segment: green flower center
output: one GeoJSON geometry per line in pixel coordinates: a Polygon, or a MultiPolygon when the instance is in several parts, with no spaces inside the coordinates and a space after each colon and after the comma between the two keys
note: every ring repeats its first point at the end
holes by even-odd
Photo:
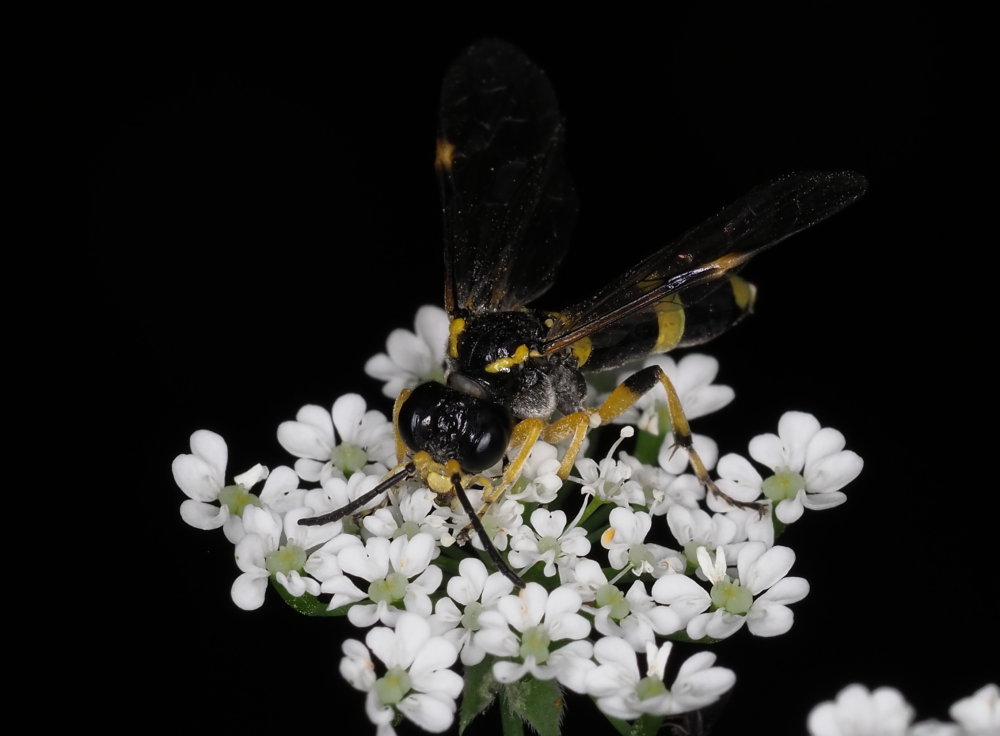
{"type": "Polygon", "coordinates": [[[366,465],[368,460],[366,452],[361,447],[346,442],[338,445],[333,448],[330,454],[330,459],[332,464],[343,472],[346,478],[366,465]]]}
{"type": "Polygon", "coordinates": [[[249,492],[246,488],[238,484],[224,487],[220,492],[219,499],[221,505],[227,507],[232,515],[239,517],[247,506],[252,506],[261,507],[262,503],[258,496],[249,492]]]}
{"type": "Polygon", "coordinates": [[[644,700],[666,694],[668,691],[664,682],[660,679],[651,675],[642,679],[637,683],[635,691],[640,700],[644,700]]]}
{"type": "Polygon", "coordinates": [[[560,544],[558,538],[547,536],[539,539],[537,544],[538,546],[539,553],[544,554],[550,551],[553,551],[557,553],[560,551],[560,544]]]}
{"type": "Polygon", "coordinates": [[[748,589],[741,586],[738,582],[726,579],[713,585],[710,592],[710,596],[713,603],[718,609],[722,609],[732,614],[745,615],[749,610],[753,602],[753,596],[748,589]]]}
{"type": "Polygon", "coordinates": [[[376,681],[374,687],[376,693],[383,705],[392,706],[400,702],[411,689],[410,679],[406,671],[399,667],[395,667],[388,670],[385,675],[376,681]]]}
{"type": "Polygon", "coordinates": [[[469,631],[477,631],[481,628],[479,622],[479,617],[484,609],[483,605],[476,601],[472,601],[467,605],[461,618],[461,624],[463,628],[469,631]]]}
{"type": "Polygon", "coordinates": [[[519,653],[522,659],[526,659],[530,656],[534,657],[535,661],[539,664],[543,664],[548,660],[549,650],[550,638],[546,631],[539,626],[529,628],[523,632],[522,636],[520,649],[519,653]]]}
{"type": "Polygon", "coordinates": [[[404,598],[408,584],[408,579],[404,574],[397,572],[388,574],[385,579],[377,579],[371,582],[368,589],[368,595],[369,599],[376,603],[380,602],[393,603],[400,601],[404,598]]]}
{"type": "Polygon", "coordinates": [[[272,575],[279,572],[287,574],[293,571],[299,571],[303,569],[307,556],[305,550],[297,545],[293,544],[289,544],[281,547],[273,552],[267,555],[265,559],[265,566],[269,574],[272,575]]]}
{"type": "Polygon", "coordinates": [[[630,546],[629,551],[629,562],[632,569],[644,571],[655,567],[655,559],[644,544],[635,544],[630,546]]]}
{"type": "Polygon", "coordinates": [[[598,588],[595,595],[595,601],[599,607],[610,606],[610,617],[619,621],[627,616],[631,612],[630,605],[623,592],[615,585],[608,583],[598,588]]]}
{"type": "Polygon", "coordinates": [[[418,522],[414,521],[404,521],[397,529],[394,533],[393,537],[405,536],[411,539],[418,533],[420,532],[420,526],[418,522]]]}
{"type": "Polygon", "coordinates": [[[763,492],[766,497],[776,503],[783,500],[794,498],[800,490],[805,489],[805,481],[803,476],[797,472],[787,471],[780,471],[764,480],[762,487],[763,492]]]}

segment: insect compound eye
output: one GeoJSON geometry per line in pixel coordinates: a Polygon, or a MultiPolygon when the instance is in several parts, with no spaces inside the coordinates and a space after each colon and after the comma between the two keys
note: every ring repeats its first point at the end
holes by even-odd
{"type": "Polygon", "coordinates": [[[415,388],[400,408],[398,418],[398,430],[401,438],[411,450],[428,452],[438,463],[456,458],[465,471],[476,472],[489,468],[502,458],[508,446],[512,429],[512,420],[505,407],[437,383],[425,383],[415,388]]]}
{"type": "Polygon", "coordinates": [[[476,411],[468,417],[463,431],[460,437],[459,460],[464,470],[475,472],[484,470],[496,464],[504,455],[509,444],[511,432],[511,422],[509,414],[500,405],[477,401],[476,411]]]}

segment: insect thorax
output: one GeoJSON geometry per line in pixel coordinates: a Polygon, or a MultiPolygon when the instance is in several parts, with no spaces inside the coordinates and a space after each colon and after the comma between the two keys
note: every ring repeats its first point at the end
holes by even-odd
{"type": "Polygon", "coordinates": [[[452,336],[446,373],[448,386],[503,405],[516,418],[548,418],[555,412],[569,413],[579,410],[585,393],[585,384],[576,359],[569,349],[553,355],[541,356],[538,349],[548,330],[542,314],[524,310],[483,313],[456,317],[452,321],[452,336]]]}

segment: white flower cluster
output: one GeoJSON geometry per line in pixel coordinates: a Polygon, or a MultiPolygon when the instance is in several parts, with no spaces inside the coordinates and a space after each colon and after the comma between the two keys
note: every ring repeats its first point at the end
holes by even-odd
{"type": "Polygon", "coordinates": [[[859,684],[848,685],[838,694],[835,700],[822,703],[813,708],[808,717],[808,733],[813,736],[1000,736],[1000,687],[994,682],[982,687],[973,694],[954,703],[949,710],[953,723],[930,720],[913,723],[914,709],[896,688],[881,687],[871,691],[859,684]]]}
{"type": "MultiPolygon", "coordinates": [[[[735,508],[709,494],[686,468],[686,452],[673,450],[663,405],[647,394],[626,417],[642,430],[664,436],[648,458],[619,449],[635,430],[627,424],[603,459],[579,458],[565,485],[557,474],[563,449],[539,441],[515,485],[481,520],[491,542],[527,583],[520,591],[490,563],[477,536],[462,548],[455,542],[470,521],[460,507],[437,506],[435,494],[412,479],[375,498],[356,513],[322,526],[301,526],[298,521],[337,510],[375,487],[398,464],[393,424],[354,393],[337,398],[330,411],[310,404],[277,428],[278,442],[295,458],[294,467],[255,468],[226,482],[227,445],[219,435],[202,429],[191,436],[191,452],[174,459],[174,479],[188,498],[180,508],[185,522],[202,529],[222,528],[234,546],[240,574],[232,588],[233,601],[244,610],[262,606],[269,580],[293,605],[346,615],[354,625],[368,630],[363,640],[344,641],[341,672],[352,686],[366,693],[365,709],[380,735],[393,733],[392,723],[401,715],[428,731],[440,732],[452,726],[463,685],[457,662],[467,670],[487,660],[497,688],[527,679],[550,681],[592,697],[602,712],[616,719],[674,715],[707,707],[732,686],[736,676],[704,651],[693,654],[665,681],[673,639],[708,643],[731,636],[744,626],[755,636],[780,636],[792,627],[791,605],[808,595],[806,580],[788,576],[796,557],[790,548],[775,544],[775,528],[798,521],[805,509],[831,508],[846,500],[841,489],[860,473],[862,462],[839,433],[800,411],[783,414],[774,433],[752,438],[748,457],[719,454],[711,439],[695,435],[694,446],[724,492],[738,501],[759,503],[763,511],[735,508]]],[[[416,317],[416,335],[399,329],[389,337],[388,352],[369,360],[368,371],[386,382],[386,394],[440,377],[448,325],[443,310],[424,306],[416,317]]],[[[691,419],[722,407],[734,397],[730,388],[713,384],[717,361],[704,355],[690,355],[677,362],[663,355],[653,358],[671,378],[691,419]]],[[[474,508],[482,491],[468,490],[474,508]]]]}

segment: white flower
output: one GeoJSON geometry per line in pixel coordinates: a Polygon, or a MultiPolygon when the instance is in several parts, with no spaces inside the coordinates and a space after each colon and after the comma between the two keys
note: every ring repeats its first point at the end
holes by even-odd
{"type": "MultiPolygon", "coordinates": [[[[369,475],[362,472],[356,472],[346,479],[333,476],[322,479],[320,488],[309,489],[304,498],[304,504],[312,510],[311,516],[320,516],[340,509],[367,493],[382,481],[382,475],[369,475]]],[[[350,534],[359,534],[360,530],[353,513],[329,524],[336,524],[350,534]]],[[[380,494],[358,509],[356,513],[368,510],[385,502],[385,494],[380,494]]]]}
{"type": "Polygon", "coordinates": [[[949,710],[950,716],[962,726],[968,736],[987,736],[991,734],[1000,734],[1000,687],[994,683],[986,685],[978,690],[971,696],[960,700],[953,704],[949,710]]]}
{"type": "Polygon", "coordinates": [[[670,508],[666,515],[667,523],[674,538],[682,548],[689,565],[698,566],[697,549],[701,547],[714,548],[727,545],[737,539],[740,528],[733,520],[722,514],[711,515],[700,509],[689,509],[683,506],[675,505],[670,508]]]}
{"type": "Polygon", "coordinates": [[[592,651],[589,642],[583,641],[590,631],[590,622],[579,613],[582,603],[579,593],[563,585],[550,593],[538,583],[530,582],[518,594],[503,596],[496,602],[496,610],[484,610],[479,617],[480,630],[474,634],[474,643],[492,655],[505,658],[493,664],[493,675],[499,681],[505,683],[515,682],[528,673],[540,681],[558,677],[562,683],[570,687],[583,685],[577,679],[592,651]],[[565,639],[573,641],[553,650],[549,645],[565,639]]]}
{"type": "Polygon", "coordinates": [[[693,639],[709,638],[722,639],[734,634],[745,622],[753,635],[768,637],[783,634],[792,627],[793,614],[786,604],[797,602],[808,594],[809,586],[805,579],[797,577],[785,577],[796,557],[790,548],[779,546],[768,548],[761,542],[749,542],[740,549],[737,559],[737,575],[735,579],[729,577],[723,548],[717,548],[714,564],[705,548],[699,548],[698,553],[702,571],[713,585],[710,594],[715,610],[697,615],[687,625],[687,633],[693,639]]]}
{"type": "Polygon", "coordinates": [[[558,475],[561,462],[556,447],[543,441],[537,441],[532,448],[528,458],[523,466],[519,477],[513,488],[507,492],[505,498],[526,503],[549,503],[555,500],[563,484],[563,480],[558,475]]]}
{"type": "Polygon", "coordinates": [[[633,720],[645,714],[672,715],[697,710],[712,704],[735,683],[735,674],[727,668],[713,666],[716,656],[709,652],[696,653],[682,664],[673,683],[668,688],[663,680],[667,661],[673,645],[666,641],[660,648],[651,643],[646,646],[647,676],[641,678],[635,650],[624,640],[617,637],[604,637],[596,642],[593,654],[599,665],[588,671],[585,680],[586,692],[596,699],[598,707],[609,716],[625,720],[633,720]]]}
{"type": "Polygon", "coordinates": [[[647,512],[636,512],[628,508],[617,507],[611,511],[609,517],[609,526],[601,536],[601,544],[608,552],[609,565],[618,571],[627,567],[637,576],[648,573],[656,577],[674,572],[683,572],[686,564],[677,552],[661,545],[645,542],[645,538],[651,528],[652,518],[647,512]]]}
{"type": "Polygon", "coordinates": [[[436,541],[427,533],[418,533],[412,538],[401,536],[391,540],[381,537],[370,537],[364,545],[350,545],[341,550],[336,558],[344,574],[325,580],[321,591],[334,594],[329,606],[331,610],[350,603],[354,603],[348,611],[348,619],[357,627],[367,627],[379,621],[388,626],[394,626],[401,612],[400,603],[406,609],[428,617],[433,612],[429,595],[437,590],[442,580],[442,570],[430,563],[437,550],[436,541]],[[366,590],[361,590],[349,579],[348,575],[363,579],[369,583],[366,590]],[[371,600],[370,604],[357,603],[366,599],[371,600]]]}
{"type": "Polygon", "coordinates": [[[634,457],[622,452],[620,456],[621,461],[629,465],[632,471],[632,480],[638,482],[642,488],[645,499],[640,505],[645,505],[652,516],[664,515],[674,505],[680,505],[692,509],[699,508],[699,502],[705,497],[706,489],[693,474],[687,473],[677,475],[670,473],[658,466],[644,464],[634,457]]]}
{"type": "MultiPolygon", "coordinates": [[[[718,372],[718,361],[714,357],[702,354],[693,353],[685,356],[677,362],[667,354],[652,355],[643,361],[642,368],[656,364],[661,367],[675,388],[687,418],[694,419],[716,411],[730,403],[735,395],[733,389],[728,386],[713,384],[718,372]]],[[[646,393],[631,407],[613,421],[623,424],[634,424],[643,430],[657,435],[661,433],[660,417],[669,417],[666,408],[666,396],[662,390],[657,389],[646,393]]],[[[620,371],[618,383],[636,372],[635,367],[620,371]]]]}
{"type": "MultiPolygon", "coordinates": [[[[749,454],[755,460],[771,469],[773,474],[763,479],[749,463],[736,456],[725,466],[719,461],[719,488],[726,492],[735,484],[747,491],[757,490],[775,504],[774,514],[782,523],[789,524],[799,519],[805,508],[816,510],[831,508],[846,502],[846,496],[840,490],[860,474],[864,462],[857,454],[843,449],[846,443],[844,436],[833,428],[822,428],[815,416],[801,412],[787,412],[779,419],[778,434],[765,434],[754,437],[749,444],[749,454]]],[[[744,500],[743,495],[734,497],[744,500]]]]}
{"type": "MultiPolygon", "coordinates": [[[[519,502],[505,497],[491,504],[480,520],[487,535],[494,547],[500,551],[506,550],[508,546],[508,539],[517,533],[524,524],[524,506],[519,502]]],[[[459,506],[452,511],[451,522],[454,534],[449,536],[453,537],[468,529],[471,543],[474,548],[483,551],[484,547],[479,535],[470,526],[470,520],[463,507],[459,506]]],[[[479,489],[470,489],[465,492],[472,507],[477,509],[482,506],[483,491],[479,489]]]]}
{"type": "Polygon", "coordinates": [[[283,518],[271,509],[251,506],[244,511],[245,534],[235,547],[235,559],[242,573],[233,584],[231,594],[237,606],[245,610],[255,610],[263,604],[268,580],[271,575],[295,597],[306,594],[317,595],[320,591],[320,582],[301,574],[305,566],[308,549],[322,545],[338,532],[333,528],[302,526],[297,521],[310,513],[303,507],[288,513],[283,518]]]}
{"type": "Polygon", "coordinates": [[[658,605],[654,599],[647,594],[645,584],[636,579],[626,593],[613,584],[608,582],[596,589],[594,601],[594,628],[603,635],[621,637],[637,651],[645,651],[647,643],[655,641],[655,635],[665,636],[681,630],[685,625],[678,613],[667,606],[658,605]]]}
{"type": "Polygon", "coordinates": [[[579,476],[570,479],[580,484],[582,493],[615,503],[623,507],[633,504],[641,505],[645,503],[645,496],[641,484],[631,479],[632,465],[623,461],[616,460],[612,457],[623,439],[633,436],[634,430],[630,427],[622,427],[619,438],[612,446],[605,457],[598,462],[590,458],[578,458],[575,464],[579,476]]]}
{"type": "Polygon", "coordinates": [[[654,600],[668,607],[675,612],[684,626],[696,616],[707,610],[712,604],[711,596],[701,585],[691,578],[683,574],[664,575],[656,580],[651,589],[651,595],[654,600]]]}
{"type": "Polygon", "coordinates": [[[386,382],[382,389],[383,395],[395,400],[403,388],[411,388],[428,381],[443,382],[445,353],[449,334],[449,321],[446,312],[438,306],[425,305],[418,309],[415,319],[416,334],[403,329],[392,330],[386,342],[387,353],[379,353],[368,360],[365,366],[365,372],[374,378],[386,382]]]}
{"type": "Polygon", "coordinates": [[[396,733],[391,725],[397,711],[424,730],[437,733],[447,730],[453,723],[457,697],[462,692],[463,681],[460,675],[450,669],[457,657],[457,651],[451,642],[432,634],[429,623],[420,615],[406,612],[399,615],[395,630],[384,627],[374,627],[366,636],[367,647],[357,640],[345,640],[342,649],[345,655],[340,664],[340,672],[352,686],[366,693],[365,710],[376,727],[378,736],[386,736],[396,733]],[[375,663],[368,653],[368,648],[385,668],[385,673],[378,678],[375,663]]]}
{"type": "Polygon", "coordinates": [[[459,575],[449,579],[447,585],[448,597],[441,598],[435,606],[435,612],[430,618],[432,629],[454,643],[459,650],[462,663],[467,666],[478,664],[485,657],[486,651],[474,642],[474,634],[481,628],[479,618],[483,611],[493,608],[501,597],[511,594],[514,584],[501,573],[495,572],[491,574],[480,560],[475,558],[466,558],[459,563],[459,575]]]}
{"type": "Polygon", "coordinates": [[[549,577],[556,575],[556,566],[572,566],[578,557],[586,556],[591,546],[586,537],[586,528],[574,526],[567,529],[567,515],[561,510],[550,512],[542,507],[533,511],[530,518],[530,527],[526,525],[520,527],[511,539],[511,550],[508,556],[509,562],[514,566],[525,570],[541,560],[544,564],[543,573],[549,577]]]}
{"type": "Polygon", "coordinates": [[[411,537],[420,532],[428,533],[437,541],[448,531],[447,520],[450,510],[436,506],[434,501],[436,494],[425,488],[417,488],[401,494],[398,503],[378,509],[363,518],[363,526],[370,534],[390,538],[402,535],[411,537]]]}
{"type": "Polygon", "coordinates": [[[222,527],[226,538],[235,545],[244,535],[241,516],[246,505],[260,505],[260,499],[250,492],[250,488],[268,475],[267,469],[259,464],[234,479],[234,485],[225,486],[225,473],[228,460],[228,448],[224,439],[219,435],[208,430],[198,430],[192,434],[190,440],[191,454],[177,455],[172,464],[172,471],[175,482],[189,498],[181,504],[180,511],[183,520],[189,525],[202,530],[208,530],[222,527]]]}
{"type": "Polygon", "coordinates": [[[871,691],[859,684],[852,684],[840,691],[835,700],[822,703],[813,708],[808,717],[807,725],[810,736],[903,736],[914,715],[914,710],[903,698],[900,692],[894,688],[884,687],[871,691]]]}
{"type": "Polygon", "coordinates": [[[366,401],[359,394],[345,394],[335,401],[330,411],[315,405],[304,406],[297,412],[295,421],[281,422],[277,433],[278,441],[286,451],[300,459],[295,464],[295,470],[303,480],[318,481],[333,476],[345,478],[358,471],[378,475],[384,474],[395,462],[395,442],[393,426],[380,412],[374,410],[366,411],[366,401]]]}

